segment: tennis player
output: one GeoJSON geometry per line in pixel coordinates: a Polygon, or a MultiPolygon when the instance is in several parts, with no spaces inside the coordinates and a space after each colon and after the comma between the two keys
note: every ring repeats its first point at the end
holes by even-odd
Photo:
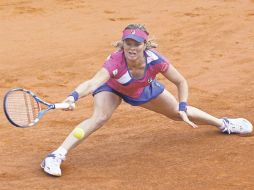
{"type": "Polygon", "coordinates": [[[79,85],[64,101],[70,104],[69,111],[74,108],[70,105],[79,99],[91,94],[94,96],[94,110],[92,116],[79,124],[74,129],[69,135],[58,149],[51,153],[42,161],[41,166],[46,173],[55,176],[61,176],[61,170],[60,165],[65,158],[67,153],[79,143],[85,139],[95,131],[104,125],[110,118],[113,113],[120,104],[122,100],[134,106],[140,106],[147,109],[166,116],[171,119],[179,121],[182,120],[192,127],[197,128],[196,123],[215,126],[221,131],[229,134],[233,133],[242,134],[246,134],[251,133],[253,129],[252,125],[248,120],[241,118],[234,119],[224,118],[217,118],[188,104],[188,86],[185,79],[176,69],[172,64],[155,50],[157,45],[148,38],[149,34],[144,26],[140,24],[130,24],[123,30],[122,39],[115,44],[117,51],[113,53],[108,57],[103,66],[95,75],[92,79],[86,81],[79,85]],[[168,91],[164,87],[161,83],[156,80],[156,76],[159,72],[163,75],[177,87],[178,91],[178,100],[168,91]]]}

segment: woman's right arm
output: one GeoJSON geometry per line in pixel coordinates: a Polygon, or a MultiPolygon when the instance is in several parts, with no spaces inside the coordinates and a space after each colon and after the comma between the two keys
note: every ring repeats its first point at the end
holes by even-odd
{"type": "Polygon", "coordinates": [[[109,72],[104,68],[103,68],[97,72],[92,79],[86,81],[82,83],[75,89],[71,95],[66,98],[63,102],[71,104],[69,105],[71,106],[67,109],[64,110],[73,110],[75,106],[75,104],[74,104],[77,99],[84,97],[90,94],[104,83],[108,81],[110,77],[109,72]]]}
{"type": "Polygon", "coordinates": [[[109,72],[104,68],[103,68],[97,72],[92,79],[86,81],[80,84],[75,90],[78,93],[79,97],[79,98],[84,97],[91,93],[99,87],[104,83],[108,81],[110,77],[109,72]]]}

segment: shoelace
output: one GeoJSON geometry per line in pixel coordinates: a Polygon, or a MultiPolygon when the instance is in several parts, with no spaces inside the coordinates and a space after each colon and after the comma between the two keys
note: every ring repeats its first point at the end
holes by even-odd
{"type": "Polygon", "coordinates": [[[222,132],[224,133],[227,132],[229,134],[231,134],[231,131],[229,127],[227,126],[226,125],[222,132]]]}
{"type": "Polygon", "coordinates": [[[64,160],[59,157],[54,157],[53,160],[55,164],[62,164],[60,163],[64,160]]]}
{"type": "Polygon", "coordinates": [[[229,134],[233,133],[234,132],[236,131],[234,129],[240,128],[241,127],[236,124],[232,123],[231,124],[228,120],[224,119],[223,118],[224,128],[222,131],[223,132],[227,132],[229,134]]]}
{"type": "Polygon", "coordinates": [[[65,160],[65,157],[61,155],[56,155],[52,156],[53,160],[52,158],[54,165],[60,165],[62,162],[63,161],[65,160]]]}

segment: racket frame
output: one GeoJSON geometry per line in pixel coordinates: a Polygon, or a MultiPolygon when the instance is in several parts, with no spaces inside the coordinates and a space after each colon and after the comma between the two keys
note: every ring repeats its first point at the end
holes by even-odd
{"type": "Polygon", "coordinates": [[[13,125],[17,127],[22,128],[30,127],[36,124],[45,113],[52,109],[55,109],[57,105],[57,108],[67,108],[69,105],[67,103],[51,104],[46,102],[42,100],[33,93],[32,91],[21,88],[15,88],[7,92],[4,98],[4,105],[3,103],[4,108],[4,112],[9,122],[13,125]],[[16,91],[22,91],[29,94],[33,97],[37,104],[39,108],[39,111],[36,117],[29,125],[25,126],[21,126],[12,121],[12,120],[9,115],[6,109],[7,107],[7,101],[8,95],[16,91]],[[48,107],[47,108],[43,110],[41,110],[40,102],[41,103],[48,107]]]}

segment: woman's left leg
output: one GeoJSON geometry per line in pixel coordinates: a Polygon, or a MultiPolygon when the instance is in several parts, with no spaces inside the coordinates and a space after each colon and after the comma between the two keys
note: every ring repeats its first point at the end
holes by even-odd
{"type": "MultiPolygon", "coordinates": [[[[174,120],[182,120],[178,112],[178,103],[174,96],[169,92],[165,89],[159,96],[149,102],[146,103],[141,105],[140,106],[149,110],[159,113],[168,117],[174,120]]],[[[188,106],[187,108],[187,112],[186,112],[191,121],[198,124],[204,124],[211,125],[215,126],[219,128],[223,125],[223,121],[199,109],[192,106],[188,106]]]]}
{"type": "MultiPolygon", "coordinates": [[[[233,133],[244,134],[248,134],[252,133],[253,129],[253,127],[251,123],[246,119],[242,118],[230,119],[227,118],[219,119],[199,109],[192,106],[187,106],[187,110],[186,113],[190,120],[194,122],[194,123],[210,125],[218,127],[222,132],[233,133]]],[[[174,120],[182,120],[179,114],[178,109],[178,103],[174,96],[165,89],[159,96],[149,102],[146,103],[140,106],[153,111],[159,113],[168,117],[174,120]]]]}

